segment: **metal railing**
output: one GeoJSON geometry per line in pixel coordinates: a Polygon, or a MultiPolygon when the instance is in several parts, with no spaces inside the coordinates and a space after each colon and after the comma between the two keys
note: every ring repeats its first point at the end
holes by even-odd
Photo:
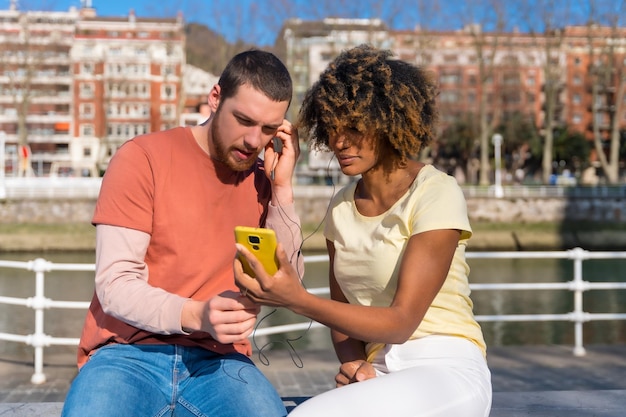
{"type": "MultiPolygon", "coordinates": [[[[570,259],[573,263],[573,277],[571,281],[547,283],[471,283],[470,287],[472,291],[519,290],[567,290],[573,292],[574,302],[574,310],[568,313],[558,314],[528,314],[476,315],[478,322],[563,321],[573,322],[575,327],[573,355],[582,356],[586,353],[583,344],[583,323],[593,321],[626,320],[626,313],[586,313],[583,307],[583,292],[591,290],[603,290],[626,289],[626,282],[588,282],[583,279],[583,261],[591,259],[626,259],[626,251],[608,252],[592,252],[577,248],[565,251],[514,252],[467,252],[467,258],[498,259],[570,259]]],[[[32,384],[41,384],[47,380],[43,370],[43,358],[44,348],[54,345],[78,345],[79,338],[61,338],[46,334],[44,330],[44,311],[51,308],[68,309],[88,309],[89,301],[58,301],[47,298],[44,293],[46,272],[55,271],[95,271],[95,264],[52,263],[44,259],[39,258],[28,262],[0,260],[0,268],[19,269],[35,272],[35,297],[21,298],[0,295],[0,304],[18,305],[33,309],[35,313],[35,332],[27,335],[0,333],[0,340],[23,343],[34,347],[34,372],[31,378],[32,384]]],[[[304,330],[315,327],[324,327],[319,322],[307,322],[259,328],[254,332],[256,336],[275,334],[304,330]]],[[[305,263],[328,262],[328,255],[305,256],[305,263]]],[[[326,295],[329,291],[327,287],[307,290],[318,295],[326,295]]]]}
{"type": "MultiPolygon", "coordinates": [[[[0,176],[0,199],[51,198],[96,198],[100,189],[102,178],[98,177],[61,177],[57,176],[41,177],[4,177],[0,176]]],[[[626,197],[626,185],[574,186],[550,185],[506,185],[502,187],[502,198],[541,198],[545,197],[560,198],[584,197],[589,198],[621,198],[626,197]]],[[[490,198],[495,196],[495,187],[490,186],[462,185],[461,187],[468,198],[490,198]]],[[[295,193],[301,193],[310,188],[316,189],[316,193],[320,193],[330,196],[334,190],[332,186],[310,185],[305,183],[296,185],[295,193]]],[[[319,182],[323,184],[325,177],[320,177],[319,182]]],[[[335,184],[342,182],[335,179],[335,184]]]]}

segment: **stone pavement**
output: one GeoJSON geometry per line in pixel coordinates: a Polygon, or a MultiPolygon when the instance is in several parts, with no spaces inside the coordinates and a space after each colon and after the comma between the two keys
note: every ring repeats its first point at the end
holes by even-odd
{"type": "MultiPolygon", "coordinates": [[[[488,356],[494,392],[494,400],[491,417],[539,417],[556,416],[579,417],[626,417],[626,345],[589,345],[585,357],[575,357],[570,346],[527,346],[493,347],[489,349],[488,356]]],[[[76,373],[73,352],[46,354],[44,371],[48,381],[40,385],[32,385],[29,380],[33,372],[32,361],[21,361],[0,356],[0,416],[54,417],[60,414],[61,405],[72,379],[76,373]]],[[[257,355],[253,359],[276,387],[289,409],[306,398],[333,388],[333,380],[337,367],[337,362],[332,351],[300,351],[298,357],[292,358],[287,351],[278,350],[267,353],[268,366],[264,365],[257,355]]]]}

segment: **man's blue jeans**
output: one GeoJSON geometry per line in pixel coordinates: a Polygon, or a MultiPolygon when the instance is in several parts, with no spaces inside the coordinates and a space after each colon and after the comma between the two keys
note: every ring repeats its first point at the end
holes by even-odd
{"type": "Polygon", "coordinates": [[[221,417],[270,417],[286,416],[287,412],[276,390],[249,358],[240,354],[221,355],[203,349],[169,345],[134,345],[112,344],[100,348],[81,369],[72,383],[65,402],[62,417],[150,417],[165,416],[188,417],[192,416],[221,417]]]}

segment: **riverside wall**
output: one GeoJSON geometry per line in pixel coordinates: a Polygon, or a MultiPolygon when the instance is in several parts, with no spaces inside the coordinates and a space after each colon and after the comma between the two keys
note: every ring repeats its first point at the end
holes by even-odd
{"type": "MultiPolygon", "coordinates": [[[[476,197],[467,196],[468,214],[471,222],[522,223],[577,221],[612,223],[626,223],[626,198],[618,197],[526,197],[504,198],[476,197]]],[[[58,223],[89,223],[94,210],[96,199],[86,198],[58,199],[39,198],[29,198],[16,200],[0,200],[0,223],[8,224],[23,223],[45,224],[58,223]]],[[[326,213],[330,199],[337,190],[331,187],[296,187],[295,192],[296,209],[304,225],[314,225],[322,222],[326,213]]]]}
{"type": "MultiPolygon", "coordinates": [[[[626,222],[626,197],[533,197],[497,198],[466,196],[468,213],[475,232],[469,242],[468,250],[481,251],[522,251],[563,250],[579,247],[589,250],[626,250],[626,234],[623,226],[626,222]],[[523,226],[532,223],[553,223],[555,227],[538,228],[523,226]],[[578,222],[597,223],[598,227],[571,227],[578,222]],[[504,227],[485,227],[484,223],[503,223],[504,227]]],[[[33,251],[62,251],[93,250],[95,246],[95,228],[76,227],[89,224],[95,207],[95,198],[52,199],[48,197],[0,200],[0,224],[42,224],[41,230],[30,227],[25,231],[14,233],[8,231],[0,232],[0,252],[33,251]],[[65,224],[69,226],[49,228],[42,225],[65,224]]],[[[295,188],[296,209],[306,230],[316,230],[305,235],[303,250],[325,252],[325,240],[321,228],[331,197],[337,191],[331,187],[310,186],[295,188]]]]}

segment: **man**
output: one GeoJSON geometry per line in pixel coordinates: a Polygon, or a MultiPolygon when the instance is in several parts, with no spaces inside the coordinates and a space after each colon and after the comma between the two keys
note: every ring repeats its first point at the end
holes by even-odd
{"type": "Polygon", "coordinates": [[[250,360],[251,348],[247,338],[253,331],[259,307],[238,292],[233,280],[234,230],[237,225],[272,228],[298,268],[302,267],[299,251],[301,243],[299,220],[293,206],[292,178],[299,152],[297,132],[284,117],[291,101],[292,83],[287,69],[273,54],[253,49],[232,58],[207,98],[212,115],[203,125],[147,134],[128,141],[116,152],[104,177],[92,222],[97,226],[95,293],[85,321],[78,352],[79,372],[66,398],[63,416],[278,416],[287,415],[279,395],[250,360]],[[277,138],[282,148],[274,150],[272,138],[277,138]]]}

